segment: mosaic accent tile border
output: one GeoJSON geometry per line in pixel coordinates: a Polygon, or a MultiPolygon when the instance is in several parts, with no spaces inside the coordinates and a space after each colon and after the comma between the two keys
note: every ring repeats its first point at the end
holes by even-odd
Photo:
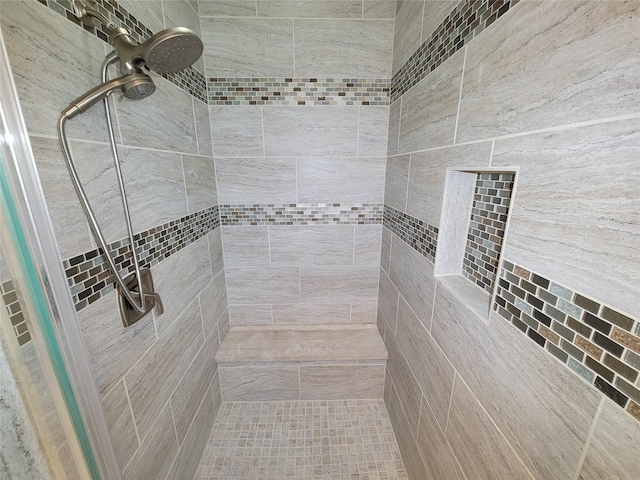
{"type": "Polygon", "coordinates": [[[435,262],[435,257],[437,245],[438,232],[438,228],[428,223],[406,214],[386,204],[384,206],[384,226],[388,228],[409,245],[433,263],[435,262]]]}
{"type": "Polygon", "coordinates": [[[381,224],[383,219],[383,206],[379,204],[347,204],[334,203],[330,204],[251,204],[219,205],[220,215],[220,225],[225,226],[266,226],[299,225],[326,225],[330,224],[345,225],[381,224]]]}
{"type": "Polygon", "coordinates": [[[462,274],[470,280],[488,292],[492,293],[505,231],[508,212],[513,188],[514,174],[494,173],[478,173],[467,242],[463,261],[462,274]]]}
{"type": "Polygon", "coordinates": [[[505,260],[502,268],[495,302],[493,306],[495,311],[577,374],[640,421],[640,319],[634,319],[603,304],[541,276],[525,268],[505,260]]]}
{"type": "Polygon", "coordinates": [[[391,101],[393,102],[468,43],[492,24],[521,0],[462,0],[411,56],[392,78],[391,87],[391,101]]]}
{"type": "Polygon", "coordinates": [[[256,479],[263,478],[273,480],[296,479],[363,479],[408,480],[407,474],[387,411],[382,400],[331,400],[319,401],[230,402],[224,403],[216,420],[194,478],[200,480],[256,479]]]}
{"type": "Polygon", "coordinates": [[[278,105],[282,106],[293,105],[389,105],[390,79],[351,79],[280,77],[274,78],[208,78],[208,99],[210,105],[278,105]]]}
{"type": "MultiPolygon", "coordinates": [[[[140,44],[152,36],[153,32],[149,29],[139,20],[114,0],[95,0],[97,9],[116,25],[127,28],[130,32],[133,39],[140,44]]],[[[207,102],[206,83],[204,75],[191,66],[180,72],[162,76],[178,87],[206,103],[207,102]]],[[[84,26],[74,14],[73,4],[72,0],[37,0],[42,4],[104,41],[108,43],[108,35],[102,29],[102,25],[97,21],[95,27],[84,26]]]]}
{"type": "Polygon", "coordinates": [[[0,285],[0,291],[9,316],[10,321],[19,344],[21,346],[31,341],[31,338],[17,294],[15,287],[12,280],[7,280],[0,285]]]}
{"type": "MultiPolygon", "coordinates": [[[[134,235],[134,242],[139,261],[142,268],[152,267],[212,231],[220,225],[217,205],[134,235]]],[[[64,268],[71,291],[76,310],[79,311],[106,295],[114,288],[115,277],[100,249],[95,249],[63,261],[64,268]]],[[[131,260],[132,256],[128,238],[108,245],[121,275],[126,276],[136,270],[131,260]]]]}

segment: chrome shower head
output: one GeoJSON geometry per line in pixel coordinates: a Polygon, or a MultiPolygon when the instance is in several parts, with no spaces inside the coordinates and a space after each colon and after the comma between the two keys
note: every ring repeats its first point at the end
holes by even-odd
{"type": "Polygon", "coordinates": [[[71,103],[61,114],[69,119],[87,110],[92,106],[109,95],[117,88],[121,88],[126,98],[137,100],[145,98],[153,93],[156,88],[151,78],[147,75],[143,73],[136,73],[112,79],[98,86],[89,91],[71,103]]]}
{"type": "Polygon", "coordinates": [[[142,44],[137,44],[125,29],[121,28],[113,30],[111,43],[115,46],[117,56],[120,61],[120,70],[123,75],[129,74],[134,70],[146,66],[150,69],[160,74],[173,73],[184,69],[196,62],[203,52],[203,44],[199,37],[190,29],[183,27],[171,27],[155,34],[142,44]]]}

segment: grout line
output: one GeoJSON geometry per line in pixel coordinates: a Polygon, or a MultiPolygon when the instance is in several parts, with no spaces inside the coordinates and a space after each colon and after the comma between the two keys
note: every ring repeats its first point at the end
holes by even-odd
{"type": "Polygon", "coordinates": [[[396,154],[400,154],[400,143],[401,129],[402,115],[403,99],[404,95],[401,95],[399,99],[400,103],[398,117],[398,126],[397,137],[396,154]]]}
{"type": "MultiPolygon", "coordinates": [[[[293,77],[296,77],[296,61],[295,56],[296,58],[295,39],[295,19],[293,18],[291,19],[292,27],[292,47],[293,73],[293,77]]],[[[256,6],[257,4],[257,0],[256,1],[256,6]]]]}
{"type": "Polygon", "coordinates": [[[454,367],[454,375],[452,384],[451,389],[449,404],[447,412],[447,416],[445,422],[445,427],[443,433],[446,439],[450,417],[453,400],[453,399],[455,388],[456,377],[458,376],[458,372],[454,367]]]}
{"type": "MultiPolygon", "coordinates": [[[[260,108],[262,135],[263,153],[262,157],[255,157],[258,158],[267,158],[266,155],[266,142],[265,138],[264,117],[264,110],[262,106],[260,108]]],[[[218,157],[221,158],[226,158],[224,157],[218,157]]],[[[228,158],[232,158],[234,157],[230,157],[228,158]]]]}
{"type": "Polygon", "coordinates": [[[182,154],[180,154],[181,172],[182,172],[183,188],[185,197],[185,201],[187,209],[187,215],[191,215],[191,214],[196,212],[190,212],[189,201],[187,191],[186,178],[184,164],[184,158],[182,154]]]}
{"type": "Polygon", "coordinates": [[[433,323],[435,315],[435,308],[437,291],[439,282],[436,280],[434,283],[434,290],[433,297],[431,314],[429,330],[428,330],[430,334],[431,334],[433,326],[433,323]]]}
{"type": "Polygon", "coordinates": [[[591,426],[584,446],[574,474],[572,478],[575,480],[579,480],[581,471],[583,467],[585,459],[595,432],[597,424],[601,415],[606,401],[604,395],[602,395],[601,400],[599,404],[591,426]]]}
{"type": "Polygon", "coordinates": [[[192,101],[192,111],[193,117],[196,142],[195,146],[198,153],[199,155],[200,153],[200,146],[198,129],[197,125],[198,123],[196,118],[195,107],[195,100],[192,95],[191,99],[192,101]]]}
{"type": "Polygon", "coordinates": [[[125,391],[125,394],[129,408],[131,416],[133,420],[133,424],[139,447],[142,444],[139,433],[132,406],[129,393],[128,394],[128,389],[126,384],[126,380],[124,376],[123,376],[122,380],[125,391]]]}
{"type": "Polygon", "coordinates": [[[180,450],[182,445],[181,445],[177,431],[177,429],[174,412],[173,411],[173,407],[170,399],[168,402],[172,420],[175,436],[177,442],[178,448],[178,450],[180,450]]]}
{"type": "Polygon", "coordinates": [[[491,148],[489,158],[489,167],[492,168],[493,168],[492,164],[495,147],[495,138],[491,143],[491,148]]]}
{"type": "Polygon", "coordinates": [[[454,146],[456,143],[458,127],[460,114],[462,95],[464,83],[464,77],[466,62],[468,48],[465,44],[464,50],[463,63],[460,84],[458,103],[457,109],[455,126],[454,131],[453,142],[454,146]]]}
{"type": "Polygon", "coordinates": [[[360,141],[360,110],[363,106],[358,106],[357,109],[357,113],[356,144],[356,157],[359,157],[360,141]]]}

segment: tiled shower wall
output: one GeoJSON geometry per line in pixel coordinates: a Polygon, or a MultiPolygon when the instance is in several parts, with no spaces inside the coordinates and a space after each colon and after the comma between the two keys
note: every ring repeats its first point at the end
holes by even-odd
{"type": "Polygon", "coordinates": [[[260,0],[243,2],[203,1],[199,2],[209,99],[231,324],[308,323],[371,323],[375,321],[378,283],[386,145],[395,2],[350,0],[322,2],[260,0]]]}
{"type": "Polygon", "coordinates": [[[400,3],[396,18],[385,194],[385,223],[381,261],[378,322],[389,352],[385,398],[410,478],[527,478],[568,479],[635,478],[640,468],[639,364],[640,258],[635,247],[640,230],[637,217],[639,205],[640,105],[637,94],[640,6],[638,2],[408,1],[400,3]],[[504,246],[499,301],[490,315],[489,297],[461,276],[435,277],[433,251],[424,248],[424,238],[435,236],[450,219],[441,217],[446,170],[501,171],[519,168],[504,246]]]}
{"type": "MultiPolygon", "coordinates": [[[[66,169],[57,139],[56,124],[59,114],[72,100],[99,83],[101,62],[110,48],[95,31],[87,31],[70,20],[62,2],[26,0],[2,1],[2,31],[49,211],[67,273],[94,374],[101,396],[117,459],[125,478],[187,478],[193,475],[221,401],[216,365],[213,359],[228,324],[220,229],[218,225],[216,184],[208,106],[179,77],[168,81],[153,74],[158,91],[144,102],[113,101],[115,129],[136,238],[166,308],[162,316],[149,315],[130,328],[123,328],[109,274],[102,266],[104,260],[98,253],[66,169]]],[[[126,236],[102,109],[98,106],[67,124],[70,145],[80,176],[109,243],[118,243],[126,236]]],[[[138,19],[142,33],[180,24],[200,32],[197,2],[181,1],[135,2],[102,2],[118,13],[113,18],[138,19]]],[[[124,269],[128,267],[127,249],[120,245],[119,262],[124,269]]],[[[201,61],[190,71],[194,79],[205,67],[201,61]]]]}

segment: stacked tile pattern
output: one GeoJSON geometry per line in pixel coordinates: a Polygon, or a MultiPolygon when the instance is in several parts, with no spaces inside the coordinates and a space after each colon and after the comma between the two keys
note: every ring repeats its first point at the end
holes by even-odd
{"type": "Polygon", "coordinates": [[[409,245],[433,263],[435,260],[438,232],[438,228],[426,222],[411,216],[385,204],[384,209],[384,225],[409,245]]]}
{"type": "Polygon", "coordinates": [[[248,479],[267,478],[275,480],[288,479],[344,479],[376,479],[399,480],[408,478],[384,404],[381,400],[341,400],[337,401],[301,401],[277,402],[225,403],[217,418],[195,477],[197,480],[248,479]]]}
{"type": "MultiPolygon", "coordinates": [[[[215,206],[133,235],[140,268],[148,268],[154,266],[215,229],[220,225],[218,207],[215,206]]],[[[115,277],[100,249],[95,249],[63,261],[63,263],[77,312],[81,310],[109,293],[114,287],[115,277]]],[[[121,274],[125,276],[135,271],[128,238],[107,245],[121,274]]]]}
{"type": "Polygon", "coordinates": [[[21,346],[25,344],[31,340],[31,338],[21,306],[14,286],[12,280],[7,280],[0,285],[0,292],[9,316],[10,321],[19,344],[21,346]]]}
{"type": "Polygon", "coordinates": [[[378,204],[336,204],[285,204],[281,205],[269,204],[254,204],[220,205],[220,225],[225,226],[267,226],[300,225],[365,225],[382,223],[383,207],[378,204]]]}
{"type": "Polygon", "coordinates": [[[565,287],[514,263],[505,261],[501,272],[494,310],[546,350],[640,421],[640,322],[597,301],[565,287]]]}
{"type": "Polygon", "coordinates": [[[462,274],[470,280],[488,292],[492,292],[504,237],[514,178],[514,174],[499,174],[482,173],[478,174],[474,196],[467,243],[464,256],[462,274]]]}
{"type": "MultiPolygon", "coordinates": [[[[153,32],[143,23],[114,0],[95,0],[95,7],[116,26],[127,28],[135,42],[142,43],[152,36],[153,32]]],[[[206,84],[205,76],[192,66],[175,73],[162,75],[167,80],[202,101],[207,103],[206,84]]],[[[72,0],[37,0],[42,4],[47,6],[52,10],[106,42],[108,42],[108,36],[100,22],[96,21],[94,27],[84,26],[75,14],[72,0]]]]}
{"type": "Polygon", "coordinates": [[[344,79],[322,78],[208,78],[208,97],[210,105],[389,105],[390,83],[389,79],[344,79]]]}
{"type": "Polygon", "coordinates": [[[521,0],[462,0],[411,56],[407,61],[393,76],[391,83],[391,98],[392,102],[401,96],[487,28],[521,0]]]}

